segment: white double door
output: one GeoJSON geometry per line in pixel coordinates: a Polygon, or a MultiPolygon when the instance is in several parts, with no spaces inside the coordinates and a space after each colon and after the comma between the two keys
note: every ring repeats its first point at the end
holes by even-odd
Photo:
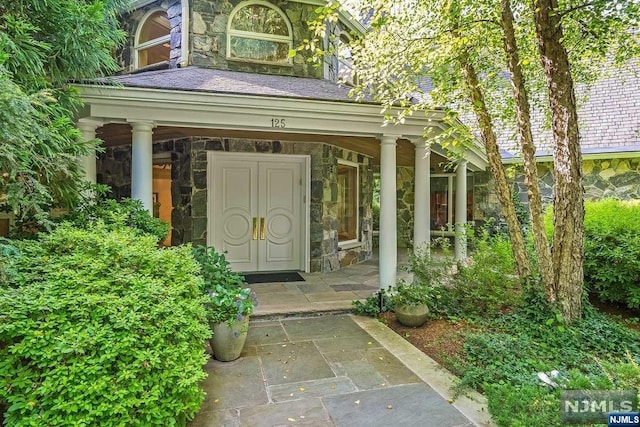
{"type": "Polygon", "coordinates": [[[209,190],[209,207],[208,244],[223,252],[235,271],[304,270],[302,239],[303,235],[304,189],[303,182],[305,159],[281,155],[271,156],[249,155],[222,153],[210,153],[208,162],[209,190]]]}

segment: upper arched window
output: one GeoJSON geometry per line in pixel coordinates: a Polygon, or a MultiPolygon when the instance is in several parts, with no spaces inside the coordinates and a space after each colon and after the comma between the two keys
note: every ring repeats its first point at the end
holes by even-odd
{"type": "Polygon", "coordinates": [[[227,58],[232,59],[264,63],[282,64],[290,64],[290,59],[287,54],[292,47],[292,31],[290,23],[282,11],[269,3],[262,1],[253,1],[242,3],[232,11],[229,20],[227,36],[227,58]]]}
{"type": "Polygon", "coordinates": [[[135,57],[134,64],[135,68],[139,68],[169,60],[170,52],[170,26],[166,11],[162,10],[155,10],[149,12],[141,21],[136,35],[135,44],[135,57]]]}

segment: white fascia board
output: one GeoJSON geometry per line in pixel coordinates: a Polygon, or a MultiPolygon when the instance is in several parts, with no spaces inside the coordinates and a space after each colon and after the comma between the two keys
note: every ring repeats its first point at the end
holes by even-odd
{"type": "Polygon", "coordinates": [[[272,130],[270,120],[276,118],[290,119],[285,128],[276,129],[283,132],[308,133],[323,129],[325,134],[339,134],[365,136],[379,136],[386,133],[400,134],[408,136],[421,136],[426,126],[434,125],[441,113],[433,112],[431,120],[412,117],[407,118],[404,124],[384,126],[379,105],[344,102],[229,94],[182,91],[142,88],[118,87],[87,85],[77,85],[83,99],[90,108],[90,116],[103,118],[107,121],[117,122],[129,120],[153,120],[159,125],[233,128],[263,130],[272,130]],[[308,121],[319,121],[318,125],[308,121]],[[149,108],[149,103],[153,104],[153,108],[149,108]]]}
{"type": "MultiPolygon", "coordinates": [[[[433,110],[421,117],[411,116],[405,118],[404,123],[385,126],[380,105],[348,102],[303,99],[156,89],[89,85],[76,85],[86,105],[82,116],[101,120],[105,123],[126,123],[137,120],[154,122],[158,126],[193,127],[271,132],[355,136],[380,138],[383,134],[393,134],[409,139],[422,138],[426,127],[442,128],[443,111],[433,110]],[[274,119],[285,120],[285,128],[274,126],[274,119]]],[[[470,151],[467,158],[470,164],[482,170],[487,166],[483,154],[470,151]]]]}

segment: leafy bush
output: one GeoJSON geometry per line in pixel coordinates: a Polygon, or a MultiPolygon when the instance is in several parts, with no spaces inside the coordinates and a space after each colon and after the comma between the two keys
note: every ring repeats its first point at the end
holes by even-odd
{"type": "Polygon", "coordinates": [[[202,289],[206,299],[205,307],[207,311],[207,318],[214,323],[221,323],[226,322],[230,324],[252,314],[257,304],[256,294],[250,288],[244,287],[246,283],[243,276],[233,271],[222,253],[218,253],[213,247],[197,246],[192,248],[192,254],[201,267],[201,273],[204,279],[202,289]]]}
{"type": "Polygon", "coordinates": [[[442,309],[441,315],[471,318],[482,317],[493,317],[511,309],[520,302],[519,284],[515,272],[515,267],[510,244],[507,238],[498,234],[490,237],[486,232],[476,236],[470,235],[475,249],[471,255],[470,261],[466,264],[460,263],[451,284],[442,288],[440,297],[442,309]]]}
{"type": "MultiPolygon", "coordinates": [[[[584,269],[585,284],[590,292],[595,292],[601,300],[625,303],[631,308],[640,308],[640,238],[640,201],[622,201],[611,199],[603,200],[585,202],[584,269]]],[[[549,209],[544,217],[548,235],[551,237],[553,230],[553,212],[549,209]]]]}
{"type": "Polygon", "coordinates": [[[115,229],[124,225],[130,227],[140,234],[148,234],[154,236],[157,242],[163,241],[167,236],[169,229],[169,225],[163,221],[150,215],[139,200],[125,198],[118,201],[111,199],[106,199],[99,195],[93,200],[90,200],[84,205],[70,213],[59,218],[57,222],[69,222],[79,228],[85,228],[95,223],[100,220],[110,229],[115,229]]]}
{"type": "Polygon", "coordinates": [[[585,255],[584,270],[585,280],[591,290],[596,292],[600,299],[625,303],[631,308],[640,308],[640,203],[618,201],[609,199],[600,201],[585,201],[585,236],[584,245],[585,255]]]}
{"type": "Polygon", "coordinates": [[[376,317],[383,312],[393,311],[394,303],[391,292],[392,288],[383,289],[367,297],[364,302],[357,300],[352,301],[352,310],[354,314],[363,316],[376,317]]]}
{"type": "Polygon", "coordinates": [[[204,376],[202,367],[206,360],[203,343],[210,335],[204,312],[199,268],[187,247],[157,249],[155,238],[123,227],[118,228],[98,222],[96,226],[78,229],[64,223],[50,234],[41,235],[37,241],[16,242],[22,256],[13,256],[11,262],[14,272],[7,286],[0,287],[0,401],[6,402],[5,424],[9,426],[40,426],[44,425],[159,426],[182,425],[198,411],[204,395],[197,385],[204,376]]]}

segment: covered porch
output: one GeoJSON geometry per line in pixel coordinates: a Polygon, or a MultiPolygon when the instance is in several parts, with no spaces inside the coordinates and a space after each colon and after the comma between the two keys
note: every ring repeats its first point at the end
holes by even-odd
{"type": "MultiPolygon", "coordinates": [[[[352,308],[352,300],[363,300],[376,292],[380,290],[379,258],[377,252],[371,259],[361,263],[348,266],[332,272],[324,273],[300,273],[305,281],[293,282],[265,283],[249,285],[256,294],[259,304],[256,309],[253,316],[263,318],[280,317],[284,315],[309,314],[319,314],[333,312],[349,312],[352,308]]],[[[397,253],[398,265],[398,280],[404,279],[410,282],[413,276],[402,268],[408,266],[408,250],[402,250],[397,253]]]]}
{"type": "MultiPolygon", "coordinates": [[[[342,148],[371,159],[367,164],[380,165],[380,220],[379,233],[380,255],[377,261],[367,260],[366,266],[374,262],[379,272],[378,288],[395,285],[398,275],[397,185],[396,178],[398,166],[412,167],[415,172],[413,193],[415,198],[412,240],[415,247],[429,241],[431,233],[431,173],[446,161],[446,152],[436,145],[428,148],[422,136],[427,128],[436,133],[445,129],[441,111],[431,111],[420,117],[416,114],[398,125],[384,126],[379,105],[370,102],[356,103],[349,98],[345,88],[325,87],[329,82],[278,76],[260,76],[260,87],[256,87],[257,82],[247,90],[246,81],[233,81],[232,89],[224,90],[212,83],[247,76],[186,68],[172,71],[172,80],[161,80],[142,75],[128,77],[120,82],[124,86],[94,85],[78,85],[86,105],[78,122],[86,139],[101,138],[107,147],[130,147],[130,196],[140,200],[151,212],[154,204],[153,175],[155,157],[154,144],[170,139],[174,141],[184,138],[202,145],[200,152],[193,151],[178,153],[203,171],[192,170],[172,193],[174,200],[186,197],[207,201],[207,189],[212,190],[207,175],[207,151],[210,138],[219,138],[222,151],[230,151],[223,141],[230,137],[249,140],[289,141],[293,144],[312,146],[316,144],[342,148]],[[199,78],[197,87],[188,86],[195,74],[199,78]],[[183,82],[176,73],[183,73],[183,82]]],[[[468,149],[454,169],[457,187],[455,202],[455,233],[455,254],[458,259],[466,257],[466,246],[463,227],[467,220],[466,182],[468,170],[484,170],[486,161],[480,149],[468,149]]],[[[186,237],[173,243],[209,241],[206,233],[211,234],[211,218],[205,202],[197,213],[189,210],[191,229],[186,237]]],[[[312,228],[317,221],[312,210],[305,218],[307,228],[303,234],[304,267],[299,269],[307,273],[311,272],[312,228]]],[[[88,179],[97,182],[96,156],[92,155],[82,160],[88,179]]],[[[304,197],[312,197],[313,164],[304,197]]],[[[369,230],[360,230],[361,245],[370,244],[369,230]]],[[[335,241],[336,251],[350,249],[335,241]]],[[[176,153],[171,151],[167,154],[175,162],[176,153]]],[[[328,190],[320,187],[320,196],[328,190]]]]}

